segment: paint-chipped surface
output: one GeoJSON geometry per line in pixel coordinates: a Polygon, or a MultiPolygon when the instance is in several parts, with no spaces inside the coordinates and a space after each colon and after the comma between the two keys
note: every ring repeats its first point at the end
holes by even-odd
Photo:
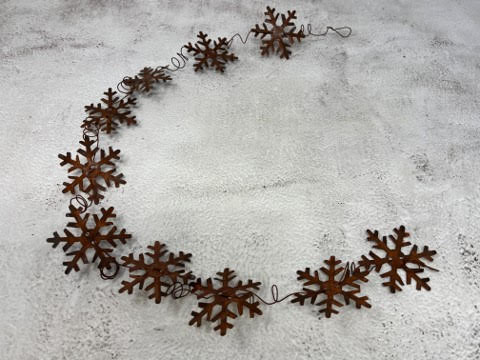
{"type": "MultiPolygon", "coordinates": [[[[480,359],[480,350],[480,20],[479,1],[301,1],[296,6],[300,22],[316,25],[350,25],[355,33],[348,40],[332,36],[294,44],[290,61],[260,57],[258,39],[232,48],[240,60],[228,66],[225,74],[194,74],[191,65],[174,76],[173,84],[138,101],[138,127],[126,129],[112,139],[102,138],[102,145],[113,143],[123,151],[119,168],[128,183],[122,188],[107,191],[105,205],[116,207],[119,225],[135,236],[120,252],[140,251],[156,240],[167,243],[170,250],[193,252],[192,271],[205,278],[229,265],[243,278],[259,279],[265,286],[263,296],[269,297],[268,285],[278,284],[281,294],[298,289],[295,270],[318,266],[331,255],[353,261],[368,250],[364,229],[377,227],[383,234],[404,223],[418,246],[428,245],[439,252],[433,265],[442,271],[430,274],[432,292],[417,292],[412,286],[392,296],[375,275],[363,290],[371,298],[372,308],[360,311],[348,306],[336,318],[317,320],[316,307],[281,304],[266,309],[260,318],[237,320],[231,333],[222,339],[208,327],[198,329],[187,326],[194,299],[156,305],[144,295],[117,294],[122,277],[105,283],[92,268],[69,276],[63,275],[61,249],[52,250],[44,240],[65,226],[68,198],[60,192],[67,172],[58,166],[57,154],[77,150],[84,104],[97,103],[105,89],[144,66],[164,64],[201,29],[212,37],[244,32],[263,19],[263,1],[34,1],[4,0],[0,2],[0,117],[2,124],[0,135],[0,234],[0,359],[347,359],[480,359]]],[[[271,4],[283,11],[290,9],[287,0],[271,4]]]]}

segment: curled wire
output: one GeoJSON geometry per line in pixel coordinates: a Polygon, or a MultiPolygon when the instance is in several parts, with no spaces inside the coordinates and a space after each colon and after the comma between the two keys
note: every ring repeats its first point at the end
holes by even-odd
{"type": "MultiPolygon", "coordinates": [[[[299,26],[300,31],[306,36],[317,36],[315,37],[325,36],[331,31],[335,32],[335,33],[343,38],[349,37],[352,33],[352,28],[348,26],[337,27],[335,28],[331,26],[327,26],[325,31],[320,33],[316,33],[312,31],[312,24],[309,23],[305,25],[303,24],[299,26]],[[342,32],[346,29],[346,33],[342,32]]],[[[238,38],[240,42],[244,45],[246,44],[252,32],[250,29],[244,38],[240,33],[235,33],[227,42],[227,47],[230,48],[234,40],[238,38]]]]}
{"type": "MultiPolygon", "coordinates": [[[[352,33],[352,28],[348,26],[337,27],[327,26],[325,31],[320,33],[316,33],[312,31],[312,24],[300,25],[299,29],[307,36],[326,36],[331,30],[343,38],[349,37],[352,33]],[[348,32],[343,33],[344,29],[348,32]]],[[[184,49],[186,49],[186,45],[183,45],[177,53],[170,58],[170,64],[159,66],[156,69],[174,72],[185,68],[187,63],[189,60],[188,56],[184,53],[184,49]]],[[[122,81],[117,84],[117,90],[126,96],[130,95],[131,85],[127,84],[134,79],[127,76],[122,79],[122,81]]],[[[244,37],[238,32],[231,36],[227,42],[227,46],[229,49],[236,38],[244,45],[248,42],[249,38],[252,33],[250,29],[244,37]]]]}
{"type": "Polygon", "coordinates": [[[342,282],[351,274],[359,273],[362,275],[367,275],[375,268],[375,264],[370,264],[370,266],[363,271],[360,270],[360,266],[356,265],[356,263],[354,262],[348,262],[348,260],[345,264],[345,268],[344,268],[340,282],[342,282]]]}
{"type": "Polygon", "coordinates": [[[227,42],[227,46],[229,49],[231,45],[235,38],[238,38],[240,42],[244,45],[245,45],[248,40],[249,37],[252,32],[252,30],[251,30],[246,34],[245,38],[242,38],[242,35],[239,33],[235,33],[227,42]]]}
{"type": "Polygon", "coordinates": [[[81,195],[78,194],[76,195],[70,199],[70,206],[74,206],[73,203],[75,200],[79,206],[75,206],[75,208],[79,209],[81,214],[85,213],[90,206],[92,205],[92,201],[89,202],[81,195]]]}
{"type": "Polygon", "coordinates": [[[132,85],[131,85],[134,80],[135,79],[129,76],[125,76],[117,85],[116,87],[118,92],[123,94],[126,96],[130,95],[132,90],[132,85]]]}
{"type": "MultiPolygon", "coordinates": [[[[82,137],[84,141],[94,140],[95,145],[94,149],[99,147],[99,126],[91,124],[85,127],[84,126],[82,137]]],[[[92,200],[88,201],[81,194],[77,194],[70,199],[70,205],[74,207],[73,203],[74,201],[79,205],[75,208],[79,209],[81,214],[85,213],[92,204],[92,200]]],[[[92,172],[95,169],[91,169],[92,172]]]]}
{"type": "Polygon", "coordinates": [[[305,26],[304,24],[300,25],[300,31],[304,33],[306,37],[307,36],[325,36],[331,31],[335,32],[335,33],[343,38],[345,38],[349,37],[352,33],[352,28],[348,26],[344,26],[335,28],[331,26],[327,26],[325,31],[320,33],[314,33],[312,30],[312,26],[310,23],[305,26]],[[345,30],[348,32],[344,33],[341,32],[345,30]]]}
{"type": "Polygon", "coordinates": [[[288,298],[302,292],[296,292],[290,293],[286,295],[281,298],[279,298],[278,287],[274,283],[271,287],[271,293],[273,301],[269,302],[264,299],[257,294],[249,291],[250,295],[250,301],[253,302],[255,298],[262,302],[263,304],[268,305],[273,305],[277,303],[281,303],[282,302],[288,298]]]}
{"type": "Polygon", "coordinates": [[[82,137],[84,141],[86,141],[94,139],[96,149],[99,145],[99,134],[100,130],[98,125],[91,123],[83,128],[83,132],[82,137]]]}
{"type": "Polygon", "coordinates": [[[106,258],[101,260],[99,266],[98,266],[100,273],[101,278],[104,280],[110,280],[114,279],[117,275],[119,271],[120,266],[114,257],[110,256],[106,258]],[[105,269],[109,270],[111,272],[106,274],[105,269]],[[111,271],[112,267],[111,263],[112,265],[113,263],[113,271],[111,271]]]}
{"type": "Polygon", "coordinates": [[[186,50],[186,45],[183,45],[180,49],[176,54],[176,55],[171,57],[170,62],[171,63],[163,66],[156,67],[159,69],[163,70],[167,70],[171,72],[174,72],[182,69],[185,68],[187,61],[188,63],[188,58],[183,52],[185,48],[186,50]]]}
{"type": "MultiPolygon", "coordinates": [[[[205,295],[201,295],[195,294],[195,283],[185,284],[181,282],[177,281],[169,285],[166,291],[167,296],[171,296],[175,299],[179,299],[185,297],[189,295],[193,295],[197,296],[197,298],[206,300],[218,296],[222,296],[234,300],[241,300],[237,296],[218,294],[205,295]]],[[[249,297],[249,301],[253,302],[255,298],[257,299],[266,305],[273,305],[282,302],[288,298],[302,292],[296,292],[290,293],[280,298],[278,290],[278,286],[274,284],[271,287],[271,293],[273,301],[268,301],[252,291],[246,290],[241,291],[242,296],[248,293],[249,297]]]]}

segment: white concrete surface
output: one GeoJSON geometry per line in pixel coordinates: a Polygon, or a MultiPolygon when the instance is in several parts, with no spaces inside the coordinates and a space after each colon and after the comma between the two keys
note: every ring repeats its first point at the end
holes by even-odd
{"type": "MultiPolygon", "coordinates": [[[[209,326],[199,329],[187,326],[194,299],[156,305],[142,295],[117,294],[122,276],[111,282],[102,281],[93,266],[70,276],[63,275],[63,251],[50,247],[44,240],[65,226],[68,197],[60,192],[67,170],[59,167],[57,154],[77,150],[84,105],[98,101],[104,90],[146,65],[164,65],[183,43],[193,40],[198,29],[214,36],[229,36],[261,21],[266,3],[259,1],[49,1],[1,0],[0,5],[0,155],[0,359],[12,359],[480,359],[480,114],[480,1],[301,1],[296,4],[300,22],[311,22],[317,30],[326,25],[350,25],[355,33],[346,41],[333,35],[296,44],[291,61],[259,57],[258,40],[232,47],[241,60],[229,66],[225,75],[213,73],[194,74],[191,66],[175,75],[173,85],[139,101],[136,113],[140,124],[101,144],[112,143],[123,151],[120,167],[128,183],[107,193],[105,206],[116,206],[119,224],[135,236],[120,252],[140,251],[157,239],[175,249],[194,253],[191,269],[204,278],[229,265],[243,277],[263,281],[265,297],[272,283],[277,283],[282,294],[299,288],[295,272],[308,266],[315,267],[332,254],[344,260],[354,260],[369,250],[363,232],[370,227],[386,232],[403,223],[411,230],[414,242],[439,250],[434,263],[442,272],[431,274],[432,292],[417,292],[412,286],[392,296],[375,275],[364,289],[372,301],[372,309],[359,311],[351,306],[334,318],[318,320],[315,306],[302,307],[284,303],[265,309],[262,318],[240,320],[228,335],[222,339],[209,326]]],[[[291,8],[288,1],[275,1],[271,4],[284,11],[291,8]]]]}

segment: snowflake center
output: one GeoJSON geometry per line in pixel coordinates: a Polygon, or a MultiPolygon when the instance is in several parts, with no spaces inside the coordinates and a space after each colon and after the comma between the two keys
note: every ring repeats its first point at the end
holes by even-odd
{"type": "Polygon", "coordinates": [[[217,57],[217,54],[215,50],[210,48],[206,48],[206,49],[205,53],[206,57],[214,59],[217,57]]]}
{"type": "Polygon", "coordinates": [[[226,288],[228,289],[223,289],[220,291],[218,293],[216,297],[217,302],[219,302],[223,304],[230,302],[235,298],[236,298],[236,290],[233,288],[226,288]]]}
{"type": "Polygon", "coordinates": [[[278,39],[282,38],[284,34],[284,30],[283,27],[278,26],[274,26],[272,29],[272,38],[278,39]]]}
{"type": "Polygon", "coordinates": [[[91,178],[95,178],[97,177],[98,169],[95,163],[93,163],[90,159],[86,164],[85,168],[83,170],[86,177],[91,178]]]}
{"type": "Polygon", "coordinates": [[[329,283],[331,282],[327,283],[326,283],[324,287],[324,291],[327,293],[334,295],[341,293],[342,293],[342,286],[337,282],[329,283]]]}
{"type": "Polygon", "coordinates": [[[95,235],[93,231],[89,230],[87,230],[84,234],[85,237],[89,243],[94,244],[95,242],[95,235]]]}
{"type": "Polygon", "coordinates": [[[399,268],[403,267],[405,264],[405,262],[403,258],[399,257],[393,257],[391,261],[391,263],[392,267],[399,268]]]}

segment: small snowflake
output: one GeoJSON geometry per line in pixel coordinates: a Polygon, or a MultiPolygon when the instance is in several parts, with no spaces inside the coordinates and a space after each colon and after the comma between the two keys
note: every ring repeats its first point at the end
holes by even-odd
{"type": "Polygon", "coordinates": [[[208,35],[200,31],[197,36],[200,40],[196,43],[194,45],[190,42],[185,46],[188,52],[193,52],[196,62],[194,66],[195,71],[202,70],[206,68],[212,67],[223,73],[225,69],[225,65],[228,61],[232,62],[238,59],[233,53],[229,53],[228,48],[228,43],[226,38],[218,38],[218,40],[213,42],[213,47],[211,47],[212,39],[207,39],[208,35]]]}
{"type": "Polygon", "coordinates": [[[125,291],[131,294],[137,285],[141,291],[144,286],[146,281],[151,279],[151,282],[146,286],[145,291],[153,290],[149,297],[151,299],[155,299],[155,303],[160,304],[162,298],[171,294],[169,291],[175,284],[179,283],[183,285],[187,284],[189,280],[195,279],[191,272],[185,273],[184,267],[186,262],[190,262],[191,254],[185,254],[181,251],[177,257],[173,253],[166,251],[166,245],[156,241],[153,246],[148,246],[148,249],[152,251],[144,254],[152,261],[147,263],[143,254],[139,255],[137,260],[132,253],[128,256],[122,256],[123,263],[122,265],[128,268],[132,281],[122,281],[122,288],[118,291],[121,293],[125,291]],[[168,257],[164,260],[162,259],[168,252],[168,257]]]}
{"type": "Polygon", "coordinates": [[[128,78],[124,79],[123,83],[128,89],[128,94],[132,94],[134,91],[148,93],[153,89],[155,84],[161,81],[166,82],[172,80],[170,76],[166,74],[164,70],[158,68],[144,67],[136,76],[132,78],[128,78]]]}
{"type": "Polygon", "coordinates": [[[126,101],[116,96],[117,93],[110,88],[103,94],[107,96],[100,101],[106,106],[104,108],[100,102],[96,106],[93,104],[85,106],[85,111],[89,114],[88,118],[84,120],[82,127],[88,129],[94,127],[106,132],[108,134],[116,130],[118,123],[124,123],[128,126],[136,124],[135,116],[130,116],[131,112],[130,107],[136,104],[136,99],[132,97],[128,97],[126,101]]]}
{"type": "Polygon", "coordinates": [[[233,324],[228,322],[229,318],[235,319],[238,315],[228,307],[231,305],[236,305],[236,309],[239,316],[243,314],[244,308],[248,309],[250,318],[253,318],[256,314],[261,316],[262,312],[259,308],[259,302],[252,302],[248,300],[252,298],[252,290],[258,290],[261,283],[250,280],[245,284],[240,281],[235,285],[230,285],[230,281],[236,277],[233,270],[227,268],[222,272],[217,272],[218,277],[213,279],[221,283],[220,288],[215,288],[211,278],[207,279],[205,285],[202,285],[201,279],[197,279],[197,282],[193,284],[193,288],[192,292],[200,299],[211,300],[210,302],[199,302],[200,312],[192,311],[192,318],[188,325],[194,325],[201,326],[202,320],[205,317],[207,321],[214,322],[218,321],[218,325],[214,329],[215,331],[220,330],[220,335],[224,336],[228,329],[233,328],[233,324]]]}
{"type": "Polygon", "coordinates": [[[112,263],[116,263],[110,252],[117,246],[117,242],[125,244],[127,240],[131,238],[131,235],[126,233],[125,228],[119,232],[110,220],[116,217],[113,206],[108,209],[101,208],[101,217],[93,213],[94,226],[89,226],[88,223],[91,213],[86,213],[82,218],[82,212],[77,208],[71,205],[66,216],[73,218],[73,221],[68,223],[67,227],[64,231],[65,236],[61,236],[55,231],[53,238],[48,238],[47,242],[52,243],[55,249],[60,243],[64,243],[63,250],[70,259],[62,264],[66,266],[65,274],[69,274],[72,269],[79,272],[79,265],[80,259],[84,264],[93,263],[99,258],[98,267],[101,271],[112,268],[112,263]],[[68,228],[73,229],[80,234],[73,234],[68,228]],[[88,254],[89,251],[94,253],[90,260],[88,254]]]}
{"type": "Polygon", "coordinates": [[[305,281],[302,292],[295,293],[292,303],[298,303],[302,305],[309,300],[312,305],[315,304],[322,307],[318,313],[325,313],[326,318],[330,318],[332,314],[338,314],[338,310],[333,307],[341,307],[344,305],[334,297],[338,296],[342,296],[346,305],[349,305],[350,299],[354,302],[357,308],[365,307],[369,308],[372,306],[367,302],[368,296],[359,297],[360,290],[360,286],[357,281],[365,282],[369,281],[366,277],[367,273],[359,270],[358,268],[353,271],[340,265],[342,260],[337,260],[332,255],[329,260],[323,262],[329,267],[320,267],[321,272],[326,275],[327,280],[321,280],[317,270],[312,274],[310,268],[306,268],[305,271],[297,271],[298,276],[298,280],[305,281]],[[318,296],[324,299],[316,303],[318,296]],[[338,274],[342,274],[339,280],[338,274]]]}
{"type": "Polygon", "coordinates": [[[296,41],[301,42],[301,39],[306,37],[302,30],[296,31],[295,23],[291,21],[296,19],[295,11],[288,11],[287,16],[281,13],[281,23],[277,24],[278,18],[280,14],[275,14],[275,8],[266,7],[265,15],[267,17],[261,27],[257,24],[251,30],[255,36],[261,35],[262,42],[261,51],[261,55],[269,55],[271,50],[273,53],[277,52],[281,58],[289,59],[291,53],[290,46],[296,41]],[[271,24],[269,29],[266,24],[271,24]],[[269,39],[263,39],[268,35],[269,39]]]}
{"type": "Polygon", "coordinates": [[[120,150],[113,150],[111,146],[107,155],[104,150],[94,146],[95,141],[86,136],[80,143],[85,149],[78,149],[76,152],[86,159],[83,164],[77,154],[74,159],[69,151],[66,155],[60,154],[57,156],[62,160],[60,166],[69,165],[68,173],[77,171],[77,174],[67,176],[73,181],[63,183],[64,186],[63,193],[69,192],[75,194],[77,189],[89,195],[88,199],[92,201],[96,204],[105,197],[101,193],[113,183],[116,188],[127,182],[123,179],[123,174],[114,174],[116,170],[114,160],[120,160],[119,156],[120,150]],[[100,157],[97,161],[95,157],[100,149],[100,157]],[[100,179],[105,183],[106,187],[101,184],[100,179]]]}
{"type": "Polygon", "coordinates": [[[406,232],[404,225],[398,228],[393,230],[396,235],[389,235],[389,239],[393,242],[394,247],[390,248],[387,243],[387,236],[383,236],[380,240],[378,231],[373,231],[367,230],[368,235],[367,240],[376,244],[372,248],[381,250],[385,253],[382,258],[372,251],[369,252],[370,259],[364,255],[359,262],[359,265],[367,268],[374,267],[376,272],[380,272],[384,265],[390,265],[390,270],[383,273],[380,277],[389,279],[382,284],[389,287],[391,292],[395,293],[396,290],[401,291],[400,285],[404,286],[404,282],[399,274],[399,270],[403,270],[406,274],[406,280],[407,284],[411,284],[412,278],[416,283],[416,289],[420,290],[423,288],[427,290],[431,289],[428,283],[430,278],[422,278],[418,276],[426,268],[436,271],[439,271],[426,265],[425,260],[429,261],[433,261],[432,256],[437,253],[433,250],[429,250],[428,246],[425,246],[422,252],[418,252],[417,245],[413,246],[408,254],[403,253],[402,249],[412,244],[404,240],[411,235],[406,232]],[[410,265],[417,266],[414,268],[408,267],[410,265]]]}

